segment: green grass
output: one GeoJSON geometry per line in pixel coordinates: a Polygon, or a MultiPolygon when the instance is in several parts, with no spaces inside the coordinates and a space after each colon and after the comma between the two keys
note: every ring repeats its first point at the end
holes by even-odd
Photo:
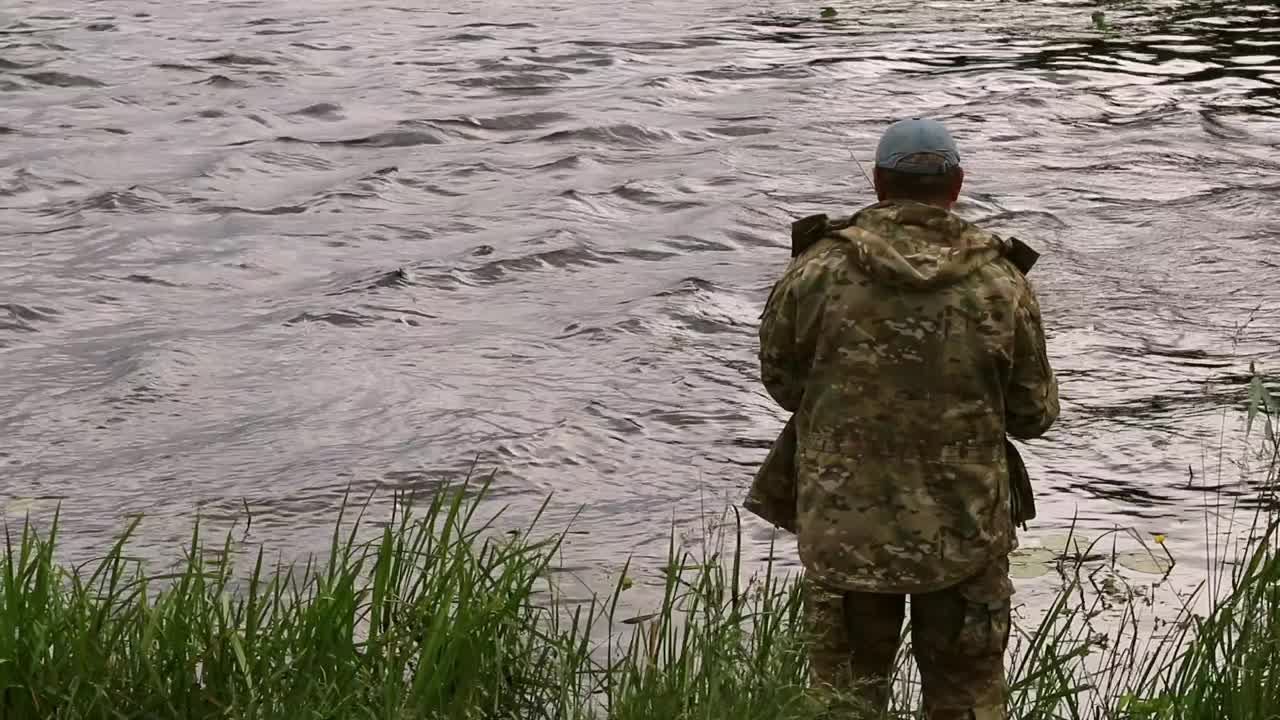
{"type": "MultiPolygon", "coordinates": [[[[152,575],[126,551],[137,520],[102,557],[78,568],[57,562],[58,522],[37,533],[32,522],[8,532],[0,566],[0,717],[7,719],[188,718],[421,718],[681,720],[800,720],[822,716],[805,692],[802,603],[793,577],[779,575],[771,564],[752,574],[743,568],[740,527],[731,521],[717,542],[694,554],[671,542],[661,598],[651,615],[621,620],[628,567],[610,594],[590,603],[574,603],[560,596],[553,571],[563,535],[540,536],[536,518],[524,532],[504,533],[479,517],[485,486],[459,485],[436,494],[424,507],[399,497],[393,520],[378,530],[357,517],[338,517],[328,553],[302,566],[269,565],[262,550],[245,569],[233,570],[231,537],[207,548],[198,524],[174,572],[152,575]]],[[[1280,717],[1280,688],[1272,673],[1280,659],[1280,559],[1275,550],[1277,523],[1270,489],[1231,574],[1205,586],[1223,588],[1202,618],[1190,610],[1157,625],[1141,616],[1139,595],[1085,592],[1097,582],[1082,560],[1059,562],[1065,587],[1037,627],[1019,632],[1010,667],[1013,718],[1140,718],[1261,720],[1280,717]],[[1093,628],[1106,606],[1119,620],[1102,633],[1093,628]]],[[[904,659],[897,712],[908,713],[916,691],[904,659]]],[[[1280,444],[1268,429],[1269,488],[1275,488],[1280,444]]],[[[1270,421],[1276,403],[1255,388],[1255,400],[1270,421]]]]}
{"type": "Polygon", "coordinates": [[[0,565],[0,709],[7,718],[588,718],[611,708],[610,717],[783,717],[802,699],[798,596],[777,577],[742,579],[740,565],[723,566],[717,556],[696,558],[673,550],[663,599],[655,617],[632,624],[617,621],[621,581],[609,601],[576,606],[556,598],[548,573],[561,537],[531,541],[533,528],[512,538],[475,518],[484,493],[462,486],[439,493],[420,513],[403,501],[396,519],[373,540],[357,541],[362,523],[338,521],[328,555],[303,567],[268,567],[260,551],[247,579],[232,575],[229,537],[219,552],[203,547],[197,526],[178,571],[151,577],[125,551],[136,520],[102,559],[79,571],[56,564],[57,523],[42,538],[28,524],[7,543],[0,565]],[[622,642],[594,642],[603,635],[622,642]]]}

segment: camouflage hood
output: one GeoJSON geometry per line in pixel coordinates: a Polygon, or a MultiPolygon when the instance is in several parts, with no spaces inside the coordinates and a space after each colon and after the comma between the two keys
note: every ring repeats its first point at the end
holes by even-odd
{"type": "Polygon", "coordinates": [[[877,204],[858,213],[852,220],[853,224],[835,233],[854,247],[848,258],[862,273],[882,284],[918,289],[931,289],[954,284],[1007,253],[1009,248],[1005,241],[943,209],[914,202],[895,201],[877,204]]]}

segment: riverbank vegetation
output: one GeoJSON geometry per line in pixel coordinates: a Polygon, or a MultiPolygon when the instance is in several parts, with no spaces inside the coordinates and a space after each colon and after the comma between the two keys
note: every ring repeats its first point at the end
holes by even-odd
{"type": "MultiPolygon", "coordinates": [[[[795,583],[772,566],[746,571],[732,513],[719,541],[691,552],[672,542],[661,595],[648,614],[633,618],[621,610],[633,569],[624,570],[612,591],[594,602],[575,602],[561,595],[554,580],[560,536],[540,534],[536,521],[520,532],[501,532],[480,517],[484,484],[445,489],[421,507],[402,497],[393,521],[368,534],[359,516],[339,518],[328,553],[302,566],[273,565],[262,550],[247,569],[232,570],[230,538],[207,548],[198,526],[174,571],[150,575],[127,552],[132,525],[101,558],[77,568],[57,562],[58,525],[10,527],[0,566],[0,709],[6,719],[209,718],[397,718],[798,720],[822,716],[806,696],[801,604],[795,583]]],[[[1018,630],[1010,670],[1013,718],[1138,718],[1263,720],[1280,714],[1280,587],[1274,491],[1278,484],[1277,400],[1257,381],[1251,391],[1253,437],[1265,437],[1265,451],[1250,456],[1270,469],[1250,511],[1251,532],[1237,550],[1238,564],[1220,564],[1204,584],[1207,611],[1197,614],[1192,601],[1173,619],[1143,618],[1136,592],[1089,593],[1098,583],[1084,564],[1092,552],[1066,553],[1056,561],[1065,586],[1037,626],[1018,630]],[[1094,628],[1105,607],[1118,621],[1102,632],[1094,628]]],[[[916,695],[904,648],[898,705],[908,708],[916,695]]]]}

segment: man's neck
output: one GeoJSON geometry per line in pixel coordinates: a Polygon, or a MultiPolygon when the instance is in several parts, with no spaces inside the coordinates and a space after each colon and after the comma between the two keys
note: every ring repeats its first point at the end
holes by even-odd
{"type": "Polygon", "coordinates": [[[891,197],[881,200],[884,202],[912,203],[929,206],[949,212],[953,210],[955,201],[930,200],[921,200],[912,198],[898,197],[891,197]]]}

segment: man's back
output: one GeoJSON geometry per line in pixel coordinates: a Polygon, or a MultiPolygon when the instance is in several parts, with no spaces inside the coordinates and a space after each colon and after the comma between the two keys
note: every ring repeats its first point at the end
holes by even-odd
{"type": "Polygon", "coordinates": [[[857,591],[926,593],[959,583],[1014,547],[1004,443],[1006,433],[1027,439],[1043,433],[1058,416],[1057,386],[1046,357],[1037,300],[1027,280],[1006,258],[1007,243],[940,208],[904,200],[882,203],[859,213],[852,225],[823,239],[794,261],[770,298],[761,327],[761,371],[767,389],[784,408],[795,412],[799,441],[797,514],[800,555],[807,569],[827,584],[857,591]]]}

